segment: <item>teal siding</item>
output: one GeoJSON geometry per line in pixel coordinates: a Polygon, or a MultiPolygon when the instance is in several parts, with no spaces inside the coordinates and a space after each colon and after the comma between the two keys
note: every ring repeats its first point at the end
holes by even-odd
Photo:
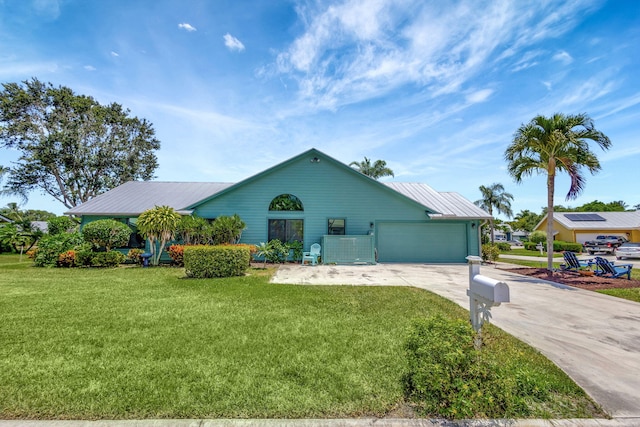
{"type": "MultiPolygon", "coordinates": [[[[227,189],[191,207],[196,215],[209,219],[237,213],[247,225],[241,239],[241,243],[256,244],[268,241],[268,219],[304,219],[304,250],[308,251],[313,243],[322,243],[330,218],[344,218],[346,222],[345,235],[365,235],[373,233],[380,261],[395,262],[465,262],[466,255],[479,255],[478,220],[431,220],[425,212],[425,207],[378,182],[368,178],[330,158],[317,156],[320,161],[310,162],[312,155],[292,159],[227,189]],[[292,194],[299,198],[304,207],[304,211],[273,212],[268,209],[272,200],[282,194],[292,194]]],[[[82,225],[103,217],[83,217],[82,225]]]]}
{"type": "MultiPolygon", "coordinates": [[[[322,243],[322,238],[327,232],[327,222],[329,218],[346,218],[346,235],[363,235],[377,231],[378,224],[405,222],[418,222],[429,225],[429,230],[436,236],[443,236],[438,251],[428,249],[420,259],[426,262],[463,262],[468,254],[478,255],[477,233],[469,231],[471,221],[439,221],[429,219],[424,207],[390,189],[383,185],[331,161],[310,162],[308,158],[301,158],[281,168],[275,168],[202,203],[195,207],[195,214],[206,218],[210,218],[237,213],[246,222],[247,227],[242,236],[241,242],[253,244],[266,241],[268,237],[267,222],[269,218],[295,218],[304,220],[304,250],[309,250],[312,243],[322,243]],[[292,194],[300,199],[304,207],[303,212],[270,212],[268,208],[271,200],[282,194],[292,194]]],[[[407,242],[406,236],[389,234],[382,243],[399,247],[407,242]]],[[[396,261],[412,262],[413,258],[394,257],[396,261]]],[[[417,251],[422,250],[418,244],[417,251]]]]}
{"type": "Polygon", "coordinates": [[[201,217],[210,218],[237,213],[246,222],[247,227],[242,236],[242,243],[258,243],[267,240],[267,218],[297,218],[304,219],[304,246],[307,251],[312,243],[321,243],[322,236],[327,234],[327,222],[329,218],[346,218],[346,235],[365,235],[371,230],[370,224],[380,220],[398,219],[405,220],[423,220],[427,218],[424,208],[401,195],[367,178],[328,161],[313,163],[304,158],[281,169],[276,169],[245,185],[239,186],[196,207],[195,213],[201,217]],[[267,209],[272,199],[283,193],[293,194],[300,199],[304,207],[303,212],[271,212],[267,209]]]}

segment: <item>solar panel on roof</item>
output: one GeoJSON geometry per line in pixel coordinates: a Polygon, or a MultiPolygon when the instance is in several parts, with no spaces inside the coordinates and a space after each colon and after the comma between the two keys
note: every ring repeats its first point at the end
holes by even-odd
{"type": "Polygon", "coordinates": [[[589,214],[577,213],[566,213],[568,214],[564,214],[566,218],[570,220],[571,221],[606,221],[606,219],[601,216],[597,214],[587,213],[589,214]]]}

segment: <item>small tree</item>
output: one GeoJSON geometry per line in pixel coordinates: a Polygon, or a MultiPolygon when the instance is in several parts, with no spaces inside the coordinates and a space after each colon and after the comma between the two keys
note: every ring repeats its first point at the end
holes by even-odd
{"type": "Polygon", "coordinates": [[[246,227],[245,223],[236,213],[232,216],[221,216],[217,218],[212,225],[213,231],[213,242],[215,245],[222,244],[232,244],[236,243],[240,240],[242,233],[246,227]]]}
{"type": "Polygon", "coordinates": [[[177,234],[182,240],[185,245],[207,244],[211,241],[213,232],[212,227],[206,219],[193,215],[182,216],[177,228],[177,234]]]}
{"type": "Polygon", "coordinates": [[[59,234],[65,232],[72,232],[76,228],[77,224],[74,220],[67,216],[60,216],[49,219],[47,222],[47,230],[50,235],[54,235],[59,234]]]}
{"type": "Polygon", "coordinates": [[[137,225],[138,231],[149,240],[150,247],[152,256],[151,259],[153,265],[158,265],[162,253],[167,243],[172,240],[179,224],[181,217],[174,209],[168,206],[157,206],[144,212],[138,217],[137,225]]]}
{"type": "Polygon", "coordinates": [[[0,229],[0,243],[13,247],[17,252],[19,249],[20,256],[19,260],[21,263],[23,254],[25,247],[31,242],[31,237],[27,233],[23,232],[14,224],[4,224],[0,229]]]}
{"type": "Polygon", "coordinates": [[[107,252],[116,247],[126,246],[132,232],[131,228],[125,224],[113,219],[104,219],[91,222],[85,225],[82,230],[82,234],[85,241],[92,243],[97,248],[104,247],[107,252]]]}

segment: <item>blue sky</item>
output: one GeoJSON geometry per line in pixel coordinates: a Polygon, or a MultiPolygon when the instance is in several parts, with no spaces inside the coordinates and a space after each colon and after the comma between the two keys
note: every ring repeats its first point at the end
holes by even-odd
{"type": "MultiPolygon", "coordinates": [[[[587,175],[587,187],[579,199],[567,202],[568,178],[557,179],[555,204],[577,206],[587,202],[624,200],[629,206],[640,204],[640,143],[640,2],[629,0],[452,1],[398,0],[326,1],[204,0],[175,1],[87,0],[0,0],[0,82],[19,82],[35,77],[95,98],[102,103],[117,102],[130,109],[132,115],[151,121],[161,142],[157,179],[167,181],[213,181],[236,182],[313,147],[343,162],[384,159],[395,172],[395,181],[427,183],[438,191],[456,191],[472,201],[480,198],[479,186],[500,182],[514,196],[513,213],[528,209],[538,213],[546,203],[546,178],[536,175],[518,186],[507,174],[503,154],[517,128],[538,115],[587,113],[614,144],[608,152],[597,151],[603,169],[598,175],[587,175]]],[[[34,191],[24,209],[43,209],[62,214],[64,206],[34,191]]],[[[6,165],[17,157],[15,152],[0,150],[0,164],[6,165]]],[[[17,200],[0,197],[0,205],[17,200]]]]}

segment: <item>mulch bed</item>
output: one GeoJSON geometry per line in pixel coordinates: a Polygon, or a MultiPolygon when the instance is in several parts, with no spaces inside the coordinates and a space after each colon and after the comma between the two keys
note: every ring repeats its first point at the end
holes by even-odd
{"type": "Polygon", "coordinates": [[[522,267],[520,268],[505,268],[504,270],[523,275],[530,276],[583,289],[594,290],[621,288],[636,288],[640,287],[640,280],[621,278],[614,279],[595,276],[589,276],[573,272],[562,271],[556,272],[550,277],[547,269],[539,268],[522,267]]]}

